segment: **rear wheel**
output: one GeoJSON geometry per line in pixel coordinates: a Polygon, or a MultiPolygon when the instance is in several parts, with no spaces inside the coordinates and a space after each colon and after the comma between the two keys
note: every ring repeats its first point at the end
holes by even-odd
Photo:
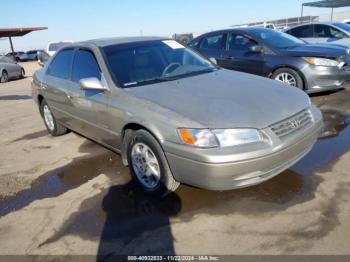
{"type": "Polygon", "coordinates": [[[44,121],[46,127],[48,132],[53,136],[60,136],[65,134],[68,133],[68,129],[63,126],[57,122],[53,114],[52,113],[50,108],[45,100],[42,100],[40,107],[40,111],[44,121]]]}
{"type": "Polygon", "coordinates": [[[133,132],[130,136],[127,149],[127,155],[130,171],[134,179],[146,192],[162,197],[176,190],[180,184],[174,179],[163,151],[157,140],[149,133],[144,130],[139,130],[133,132]]]}
{"type": "Polygon", "coordinates": [[[3,70],[1,75],[0,82],[1,83],[3,83],[8,82],[9,78],[8,80],[8,73],[4,70],[3,70]]]}
{"type": "Polygon", "coordinates": [[[304,86],[303,81],[301,77],[296,71],[289,68],[280,68],[273,73],[271,77],[273,79],[284,83],[303,90],[304,88],[304,86]]]}

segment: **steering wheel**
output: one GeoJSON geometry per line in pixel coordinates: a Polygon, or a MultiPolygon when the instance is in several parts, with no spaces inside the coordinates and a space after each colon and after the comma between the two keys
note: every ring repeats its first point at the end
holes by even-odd
{"type": "Polygon", "coordinates": [[[167,66],[166,67],[163,71],[162,74],[162,76],[166,75],[170,69],[174,67],[175,68],[171,71],[173,71],[177,68],[181,66],[181,64],[176,62],[172,63],[171,63],[167,66]]]}

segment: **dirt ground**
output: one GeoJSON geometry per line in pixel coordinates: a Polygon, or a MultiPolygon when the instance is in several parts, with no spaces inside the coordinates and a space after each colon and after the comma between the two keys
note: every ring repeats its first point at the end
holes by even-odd
{"type": "Polygon", "coordinates": [[[128,169],[123,166],[119,156],[73,133],[57,138],[49,137],[35,105],[31,99],[30,85],[32,72],[37,69],[36,63],[24,63],[28,78],[0,85],[0,255],[29,254],[61,255],[156,254],[197,254],[234,255],[251,254],[350,255],[350,130],[349,126],[350,104],[350,90],[313,96],[311,100],[323,110],[326,122],[324,137],[320,139],[310,154],[289,170],[265,183],[251,188],[226,192],[213,192],[183,186],[174,194],[163,200],[154,199],[141,192],[131,183],[128,169]]]}

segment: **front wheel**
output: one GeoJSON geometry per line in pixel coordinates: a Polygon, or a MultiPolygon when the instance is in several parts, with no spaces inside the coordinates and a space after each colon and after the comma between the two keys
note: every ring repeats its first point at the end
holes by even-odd
{"type": "Polygon", "coordinates": [[[2,71],[2,73],[0,79],[0,83],[4,83],[8,82],[9,78],[8,80],[8,75],[6,71],[2,71]]]}
{"type": "Polygon", "coordinates": [[[52,113],[50,108],[45,100],[44,99],[41,103],[40,107],[40,111],[46,127],[48,132],[53,136],[60,136],[65,134],[68,133],[68,129],[63,126],[59,123],[58,124],[53,114],[52,113]]]}
{"type": "Polygon", "coordinates": [[[130,171],[134,179],[146,192],[162,197],[176,190],[180,184],[174,179],[163,151],[157,140],[149,133],[144,130],[133,131],[129,138],[127,150],[127,155],[130,171]]]}
{"type": "Polygon", "coordinates": [[[291,86],[296,87],[302,90],[304,89],[304,86],[303,81],[300,75],[295,70],[288,68],[282,68],[277,70],[272,74],[271,78],[280,82],[282,82],[291,86]]]}

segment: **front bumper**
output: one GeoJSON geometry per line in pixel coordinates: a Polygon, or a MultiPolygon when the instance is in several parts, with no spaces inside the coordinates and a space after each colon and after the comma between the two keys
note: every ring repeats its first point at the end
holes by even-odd
{"type": "Polygon", "coordinates": [[[344,88],[350,84],[350,71],[345,68],[340,69],[337,67],[330,67],[314,66],[309,65],[303,71],[305,77],[306,83],[306,93],[313,93],[329,91],[338,90],[344,88]]]}
{"type": "Polygon", "coordinates": [[[270,153],[251,158],[242,159],[237,161],[223,161],[233,157],[223,155],[217,158],[210,158],[214,161],[200,161],[198,157],[188,158],[188,152],[183,152],[183,154],[179,154],[179,146],[177,146],[166,143],[164,147],[170,168],[176,180],[182,183],[210,190],[228,190],[256,185],[270,179],[279,174],[293,165],[306,155],[312,148],[318,137],[323,127],[322,117],[320,115],[310,128],[304,131],[291,141],[283,146],[278,146],[278,150],[272,148],[270,153]]]}

